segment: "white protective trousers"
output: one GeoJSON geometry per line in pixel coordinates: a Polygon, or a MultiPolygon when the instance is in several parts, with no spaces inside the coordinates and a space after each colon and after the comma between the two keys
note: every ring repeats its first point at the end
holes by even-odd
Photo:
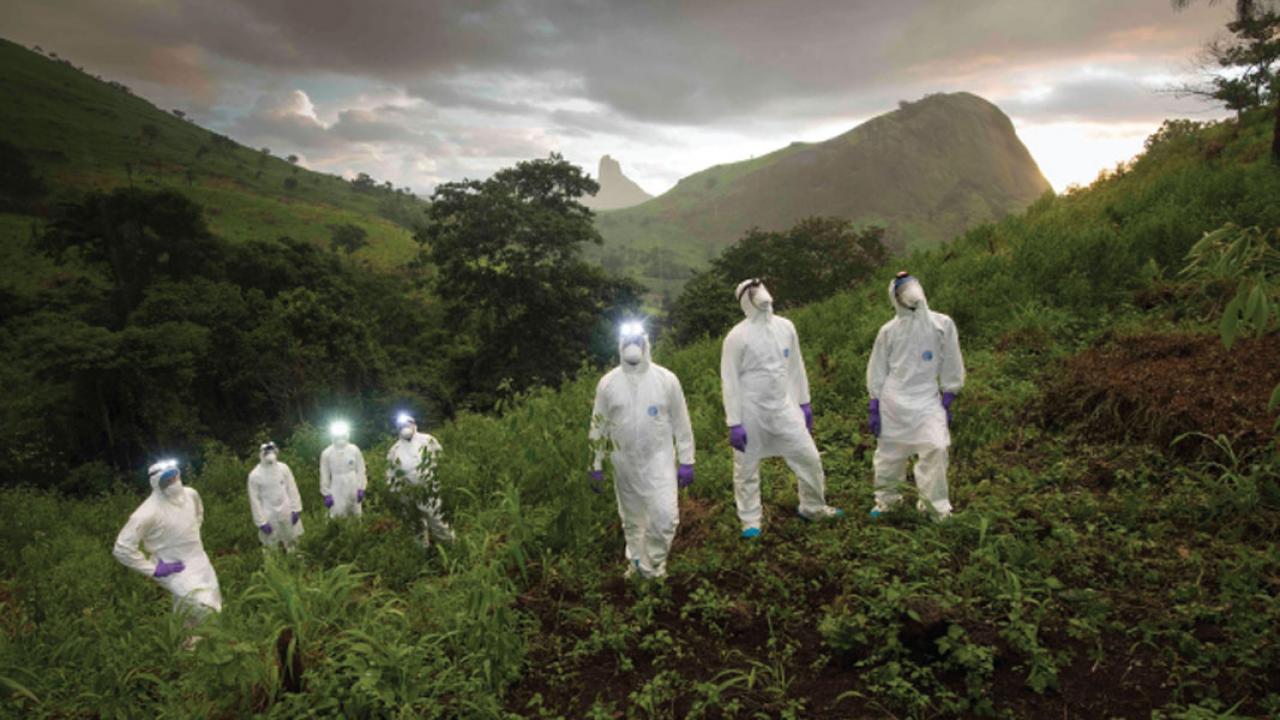
{"type": "Polygon", "coordinates": [[[352,443],[348,442],[340,444],[336,443],[332,444],[323,451],[320,460],[320,491],[322,496],[331,495],[334,501],[328,515],[332,518],[362,515],[362,505],[357,500],[357,490],[367,490],[366,466],[360,449],[352,443]]]}
{"type": "Polygon", "coordinates": [[[173,610],[177,613],[188,614],[192,624],[211,612],[219,612],[222,607],[222,598],[216,573],[203,547],[200,531],[203,520],[203,503],[196,490],[184,487],[179,498],[168,498],[152,480],[152,493],[134,512],[116,538],[113,554],[123,565],[153,579],[173,595],[173,610]],[[162,560],[169,563],[182,561],[185,570],[160,578],[154,578],[157,563],[162,560]]]}
{"type": "Polygon", "coordinates": [[[610,445],[617,505],[624,533],[626,560],[646,578],[665,577],[667,560],[679,523],[676,463],[692,465],[694,461],[694,440],[686,403],[680,382],[672,372],[651,362],[649,342],[646,337],[643,341],[643,361],[634,365],[625,362],[605,375],[597,385],[589,437],[596,450],[592,469],[602,470],[606,444],[610,445]]]}
{"type": "Polygon", "coordinates": [[[250,472],[248,479],[248,496],[254,525],[259,528],[269,524],[273,531],[269,534],[258,531],[259,538],[264,546],[271,547],[282,545],[286,547],[292,546],[304,532],[302,518],[296,524],[291,522],[292,512],[302,512],[302,501],[291,469],[284,463],[277,461],[273,463],[261,462],[250,472]]]}
{"type": "Polygon", "coordinates": [[[963,388],[965,372],[955,324],[949,316],[928,310],[927,300],[922,299],[914,310],[899,304],[891,282],[888,293],[897,316],[880,328],[868,365],[867,385],[870,398],[879,400],[881,429],[874,458],[876,508],[884,512],[899,501],[911,456],[919,455],[914,472],[921,510],[929,507],[945,518],[952,510],[947,483],[948,451],[950,436],[945,410],[941,401],[941,392],[958,393],[963,388]]]}
{"type": "Polygon", "coordinates": [[[438,454],[443,450],[438,440],[429,434],[417,432],[410,439],[398,438],[387,453],[387,472],[388,486],[402,502],[409,502],[409,496],[399,491],[406,485],[427,488],[427,499],[415,503],[420,516],[421,529],[418,541],[425,547],[429,546],[432,538],[451,543],[455,536],[449,524],[444,520],[442,500],[439,495],[439,484],[434,472],[438,454]]]}
{"type": "Polygon", "coordinates": [[[730,427],[741,423],[748,437],[745,452],[734,451],[733,477],[737,509],[742,528],[760,527],[763,517],[758,469],[763,459],[780,456],[796,475],[798,483],[799,513],[813,517],[825,509],[825,477],[818,449],[806,426],[800,405],[810,402],[807,375],[796,330],[790,321],[754,307],[744,293],[741,306],[748,317],[736,325],[725,338],[722,349],[721,376],[726,423],[730,427]]]}

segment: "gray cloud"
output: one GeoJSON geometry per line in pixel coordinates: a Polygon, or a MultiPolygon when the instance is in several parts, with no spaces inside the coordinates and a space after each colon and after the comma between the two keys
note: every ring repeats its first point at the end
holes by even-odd
{"type": "MultiPolygon", "coordinates": [[[[415,94],[445,106],[460,105],[491,113],[527,114],[528,103],[453,85],[450,80],[468,72],[531,77],[556,72],[577,78],[583,96],[636,120],[666,123],[707,123],[793,101],[819,98],[839,99],[889,86],[917,85],[922,93],[933,83],[1014,63],[1093,54],[1142,54],[1194,47],[1204,33],[1207,17],[1220,18],[1223,8],[1173,13],[1167,0],[1118,3],[1107,0],[1057,1],[989,0],[979,3],[939,0],[905,0],[893,3],[834,0],[780,3],[773,0],[710,0],[698,3],[606,1],[570,3],[552,0],[456,2],[445,0],[385,0],[376,4],[339,0],[173,0],[161,7],[142,0],[119,2],[112,13],[103,12],[100,0],[34,4],[20,2],[22,18],[76,24],[73,8],[85,8],[99,25],[70,35],[114,36],[116,49],[139,46],[194,47],[223,58],[288,73],[328,72],[364,76],[416,88],[415,94]]],[[[151,65],[138,57],[139,72],[151,65]]]]}
{"type": "Polygon", "coordinates": [[[388,173],[438,180],[471,175],[566,145],[581,158],[625,148],[644,159],[634,165],[656,185],[698,168],[686,166],[710,132],[730,146],[737,137],[754,152],[783,145],[800,133],[852,123],[933,91],[971,90],[989,98],[1020,119],[1031,121],[1144,122],[1187,110],[1188,105],[1149,91],[1141,76],[1171,71],[1222,25],[1231,5],[1202,2],[1176,14],[1167,0],[971,0],[703,0],[693,3],[670,0],[381,0],[377,3],[334,0],[12,0],[6,4],[6,35],[53,49],[92,70],[133,85],[165,107],[177,106],[248,143],[282,145],[337,168],[385,166],[388,173]],[[400,93],[393,104],[361,96],[369,86],[400,93]],[[311,91],[322,111],[298,105],[294,87],[311,91]]]}
{"type": "Polygon", "coordinates": [[[1157,122],[1161,119],[1188,109],[1188,104],[1161,87],[1143,83],[1132,75],[1107,74],[1072,78],[1054,84],[1039,95],[1028,97],[1013,97],[1003,101],[1000,106],[1008,114],[1021,119],[1037,121],[1137,122],[1157,122]]]}

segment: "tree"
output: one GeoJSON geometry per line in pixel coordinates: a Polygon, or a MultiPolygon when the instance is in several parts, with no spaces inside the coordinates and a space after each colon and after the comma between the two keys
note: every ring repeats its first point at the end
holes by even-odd
{"type": "Polygon", "coordinates": [[[351,182],[353,190],[360,192],[369,192],[376,188],[376,181],[366,173],[361,172],[351,182]]]}
{"type": "MultiPolygon", "coordinates": [[[[1182,87],[1182,92],[1209,98],[1220,102],[1227,108],[1235,111],[1238,118],[1251,109],[1270,106],[1274,116],[1271,158],[1273,163],[1280,164],[1280,12],[1273,3],[1256,0],[1237,0],[1234,19],[1226,25],[1233,37],[1209,43],[1205,50],[1208,79],[1204,84],[1182,87]]],[[[1172,0],[1176,9],[1186,8],[1192,0],[1172,0]]]]}
{"type": "Polygon", "coordinates": [[[299,157],[295,154],[289,154],[286,159],[290,164],[296,165],[299,161],[299,157]]]}
{"type": "Polygon", "coordinates": [[[672,306],[672,327],[677,341],[683,343],[726,330],[741,314],[737,304],[732,302],[732,290],[740,280],[762,276],[776,298],[777,306],[782,309],[810,303],[854,287],[865,279],[887,259],[883,230],[875,226],[860,231],[845,219],[812,217],[801,221],[785,232],[769,232],[753,229],[713,260],[710,269],[689,281],[672,306]]]}
{"type": "Polygon", "coordinates": [[[147,191],[128,188],[106,193],[92,192],[79,203],[64,204],[58,208],[49,229],[41,239],[43,251],[61,262],[74,255],[83,262],[102,268],[110,281],[114,327],[122,327],[128,315],[141,300],[144,290],[158,277],[163,276],[178,280],[210,272],[219,255],[219,244],[207,228],[201,207],[179,192],[169,190],[147,191]]]}
{"type": "Polygon", "coordinates": [[[155,124],[148,123],[141,126],[140,131],[140,136],[147,145],[152,145],[161,135],[161,131],[155,124]]]}
{"type": "Polygon", "coordinates": [[[186,119],[186,113],[179,109],[172,109],[171,112],[176,118],[181,119],[186,119]]]}
{"type": "Polygon", "coordinates": [[[427,261],[436,268],[436,290],[448,305],[450,328],[456,335],[474,338],[471,344],[460,342],[453,366],[458,386],[482,406],[499,399],[502,384],[518,391],[539,383],[555,383],[586,359],[595,322],[614,295],[617,287],[598,269],[581,260],[581,246],[603,242],[592,224],[592,212],[576,200],[583,195],[594,195],[600,186],[580,169],[553,152],[549,158],[522,162],[483,181],[471,180],[441,184],[432,195],[427,226],[416,235],[427,261]]]}
{"type": "Polygon", "coordinates": [[[25,212],[31,204],[45,194],[45,185],[35,173],[34,169],[21,149],[9,142],[0,140],[0,211],[10,211],[25,212]]]}
{"type": "Polygon", "coordinates": [[[298,185],[297,179],[293,177],[288,177],[283,180],[283,185],[284,189],[292,191],[297,189],[298,185]]]}
{"type": "Polygon", "coordinates": [[[333,250],[342,250],[349,255],[367,245],[367,231],[362,227],[350,223],[330,226],[331,236],[330,245],[333,250]]]}

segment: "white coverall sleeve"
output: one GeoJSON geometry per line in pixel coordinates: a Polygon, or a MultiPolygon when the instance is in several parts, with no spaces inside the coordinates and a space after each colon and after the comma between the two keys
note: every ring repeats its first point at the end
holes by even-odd
{"type": "Polygon", "coordinates": [[[597,385],[590,424],[589,437],[590,444],[593,449],[593,456],[591,468],[594,471],[602,471],[605,454],[605,438],[608,436],[606,394],[605,382],[603,378],[597,385]]]}
{"type": "Polygon", "coordinates": [[[789,379],[793,396],[798,404],[802,405],[810,403],[811,399],[806,367],[802,356],[797,332],[793,324],[788,322],[791,337],[790,342],[790,348],[793,361],[790,365],[789,379]]]}
{"type": "Polygon", "coordinates": [[[878,333],[872,350],[867,369],[867,387],[869,398],[874,400],[880,398],[886,381],[890,373],[889,361],[890,353],[890,344],[886,327],[882,327],[878,333]]]}
{"type": "Polygon", "coordinates": [[[156,569],[156,563],[147,558],[140,548],[142,539],[150,523],[150,517],[140,508],[130,516],[127,523],[117,536],[113,550],[113,556],[123,565],[146,576],[153,576],[156,569]]]}
{"type": "Polygon", "coordinates": [[[204,509],[202,500],[198,492],[192,488],[185,488],[190,494],[191,498],[195,505],[196,525],[198,529],[202,528],[204,517],[204,509]]]}
{"type": "Polygon", "coordinates": [[[939,381],[942,392],[958,393],[962,389],[965,379],[965,370],[959,342],[957,329],[954,322],[948,317],[942,339],[942,354],[939,381]]]}
{"type": "Polygon", "coordinates": [[[331,495],[331,476],[329,466],[329,459],[330,451],[327,447],[321,454],[319,471],[320,481],[320,492],[322,496],[326,496],[331,495]]]}
{"type": "Polygon", "coordinates": [[[252,518],[255,526],[260,527],[268,522],[267,514],[262,507],[254,481],[254,475],[251,471],[247,484],[248,496],[251,509],[252,518]]]}
{"type": "Polygon", "coordinates": [[[357,484],[357,488],[363,490],[367,490],[368,483],[367,478],[367,470],[362,451],[357,447],[353,446],[356,452],[357,468],[357,473],[358,479],[357,484]]]}
{"type": "Polygon", "coordinates": [[[385,474],[388,484],[394,480],[398,466],[396,455],[396,448],[398,441],[393,441],[386,455],[386,465],[385,474]]]}
{"type": "Polygon", "coordinates": [[[742,424],[738,365],[742,349],[741,341],[735,333],[731,331],[725,339],[722,347],[721,370],[722,393],[727,426],[731,427],[742,424]]]}
{"type": "Polygon", "coordinates": [[[298,490],[294,476],[291,470],[286,464],[281,467],[285,473],[286,479],[286,490],[288,497],[291,512],[301,512],[303,508],[300,494],[298,490]]]}
{"type": "Polygon", "coordinates": [[[694,462],[695,448],[691,422],[681,384],[675,374],[669,374],[668,403],[672,428],[676,446],[678,463],[691,466],[694,462]]]}

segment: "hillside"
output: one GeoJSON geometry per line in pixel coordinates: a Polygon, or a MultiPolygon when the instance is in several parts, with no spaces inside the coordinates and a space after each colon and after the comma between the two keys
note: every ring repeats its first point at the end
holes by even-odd
{"type": "MultiPolygon", "coordinates": [[[[287,236],[328,246],[333,226],[352,224],[365,230],[369,244],[356,255],[386,268],[411,260],[416,250],[408,224],[420,215],[421,203],[411,196],[377,187],[360,192],[343,178],[312,172],[205,130],[128,92],[123,86],[95,78],[69,65],[0,38],[0,140],[19,147],[54,194],[45,200],[45,207],[65,197],[93,189],[103,190],[124,186],[179,189],[204,206],[213,233],[230,240],[287,236]]],[[[33,220],[0,213],[0,242],[5,248],[3,279],[23,282],[36,259],[23,251],[33,220]]]]}
{"type": "Polygon", "coordinates": [[[1019,211],[1052,189],[1017,136],[1009,119],[994,105],[970,93],[934,94],[875,118],[842,135],[820,143],[797,143],[748,161],[716,166],[682,179],[672,190],[637,207],[600,214],[596,223],[606,241],[604,265],[638,270],[650,285],[670,289],[668,280],[681,280],[748,229],[782,230],[811,215],[844,217],[862,225],[877,224],[888,228],[887,240],[897,250],[931,247],[958,236],[970,227],[1019,211]],[[654,251],[666,254],[659,267],[650,260],[654,251]]]}
{"type": "Polygon", "coordinates": [[[0,491],[0,680],[15,713],[27,718],[99,715],[430,717],[1038,717],[1208,718],[1273,717],[1280,711],[1280,552],[1280,473],[1266,395],[1280,378],[1276,333],[1224,350],[1216,334],[1223,284],[1182,279],[1187,252],[1203,233],[1229,222],[1280,228],[1280,175],[1266,163],[1270,119],[1253,113],[1245,125],[1167,123],[1137,162],[1083,190],[1040,200],[1023,213],[972,229],[953,243],[898,259],[874,283],[791,313],[803,341],[830,501],[849,511],[843,522],[814,528],[794,518],[795,485],[781,462],[764,468],[765,535],[748,545],[737,538],[718,376],[719,340],[659,349],[657,360],[681,377],[697,440],[697,481],[681,498],[681,523],[665,584],[627,584],[614,497],[589,492],[587,426],[597,372],[586,372],[559,391],[534,391],[496,417],[465,415],[437,432],[445,449],[438,475],[459,542],[421,555],[381,479],[387,437],[367,433],[352,439],[366,450],[372,487],[363,523],[325,522],[314,467],[324,438],[306,428],[281,443],[303,491],[307,532],[300,553],[276,558],[260,552],[243,495],[249,461],[212,442],[193,463],[188,482],[205,497],[204,540],[220,576],[227,606],[188,653],[163,592],[115,564],[107,549],[141,493],[122,489],[83,501],[23,488],[0,491]],[[879,522],[869,521],[872,439],[865,429],[864,366],[878,327],[891,316],[883,286],[903,265],[923,280],[932,307],[956,319],[970,377],[956,404],[950,480],[957,515],[936,525],[906,507],[879,522]],[[274,642],[282,627],[294,633],[303,682],[296,693],[284,687],[274,642]]]}
{"type": "Polygon", "coordinates": [[[620,209],[637,205],[653,198],[637,184],[623,173],[619,162],[606,154],[600,158],[596,179],[601,189],[593,196],[584,196],[581,200],[582,204],[597,211],[620,209]]]}

